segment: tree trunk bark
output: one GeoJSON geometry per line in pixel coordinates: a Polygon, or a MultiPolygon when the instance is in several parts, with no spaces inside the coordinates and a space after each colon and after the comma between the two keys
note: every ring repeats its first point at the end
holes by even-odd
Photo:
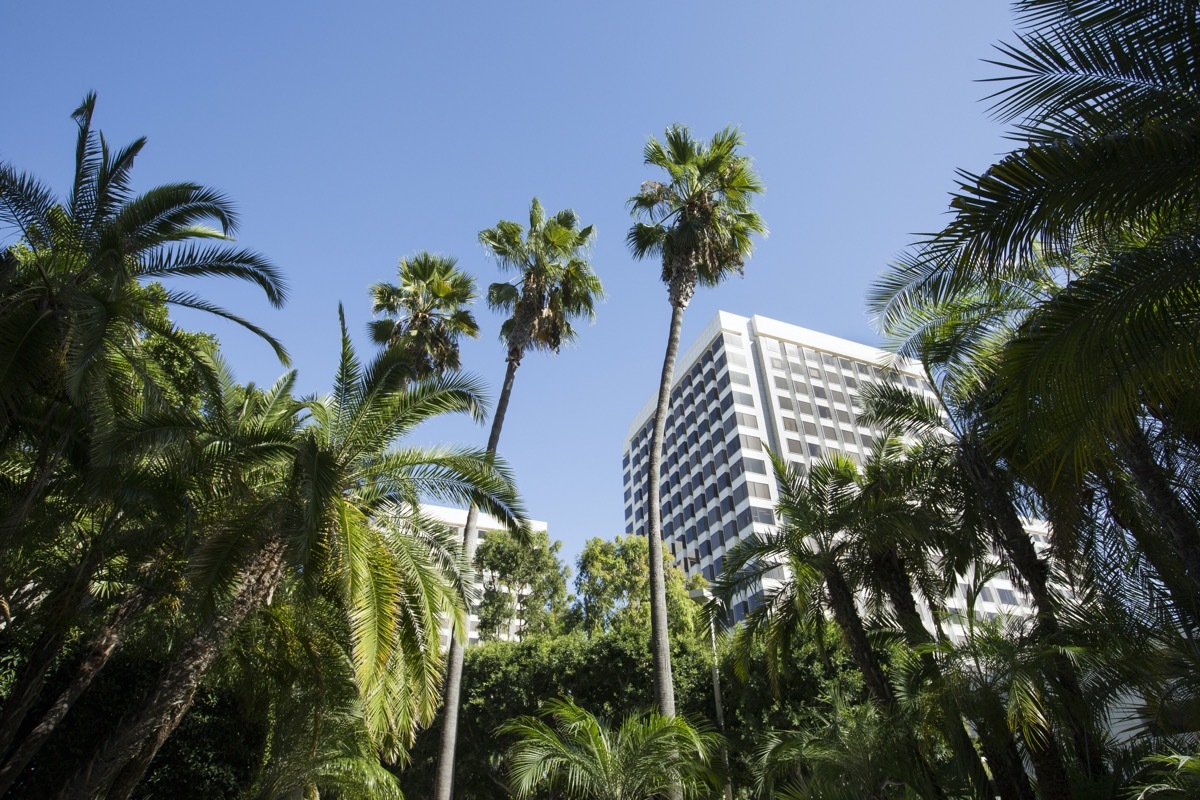
{"type": "MultiPolygon", "coordinates": [[[[985,455],[974,448],[972,470],[974,479],[999,535],[999,545],[1028,588],[1034,602],[1038,623],[1037,640],[1054,639],[1061,631],[1049,582],[1049,569],[1036,551],[1005,489],[1001,484],[985,455]]],[[[1107,772],[1099,745],[1099,738],[1093,734],[1085,717],[1088,706],[1075,667],[1065,655],[1053,657],[1053,678],[1063,698],[1067,721],[1072,733],[1073,747],[1083,773],[1093,779],[1104,776],[1107,772]]]]}
{"type": "Polygon", "coordinates": [[[1044,741],[1041,746],[1037,746],[1032,742],[1025,740],[1033,767],[1038,786],[1038,795],[1041,800],[1072,800],[1071,786],[1064,763],[1064,757],[1051,731],[1042,729],[1044,741]]]}
{"type": "Polygon", "coordinates": [[[109,622],[91,642],[88,656],[78,669],[72,682],[59,696],[0,770],[0,797],[4,796],[20,773],[36,755],[79,697],[84,693],[105,665],[122,640],[128,624],[146,605],[146,595],[140,591],[136,591],[121,603],[109,622]]]}
{"type": "Polygon", "coordinates": [[[1185,600],[1192,606],[1196,606],[1196,598],[1200,596],[1200,529],[1185,506],[1181,503],[1157,460],[1144,432],[1138,429],[1121,437],[1120,451],[1138,488],[1166,536],[1167,540],[1190,580],[1193,596],[1185,600]]]}
{"type": "MultiPolygon", "coordinates": [[[[434,789],[435,800],[450,800],[452,794],[457,734],[457,725],[462,695],[462,678],[466,641],[461,643],[451,635],[448,656],[447,675],[445,685],[443,721],[434,789]]],[[[517,371],[523,354],[510,352],[503,384],[491,425],[487,446],[487,455],[494,456],[497,450],[517,371]]],[[[473,505],[469,509],[464,530],[464,553],[468,563],[474,568],[475,555],[478,543],[478,525],[479,509],[473,505]]],[[[468,608],[468,628],[471,608],[468,608]]]]}
{"type": "Polygon", "coordinates": [[[662,716],[674,717],[676,712],[671,661],[663,563],[661,504],[661,475],[662,451],[675,364],[677,358],[686,303],[673,303],[667,346],[661,373],[648,457],[647,507],[647,530],[649,569],[649,587],[651,611],[651,645],[657,705],[662,716]]]}
{"type": "MultiPolygon", "coordinates": [[[[1000,782],[992,783],[963,721],[963,715],[953,697],[942,692],[940,702],[944,728],[950,745],[975,790],[978,800],[990,800],[998,795],[1003,800],[1032,800],[1032,790],[1025,794],[1013,793],[1008,785],[1000,782]]],[[[877,575],[894,610],[908,646],[914,648],[935,642],[922,622],[903,561],[893,548],[880,554],[877,560],[877,575]]],[[[925,671],[939,681],[942,673],[931,653],[925,652],[920,657],[925,671]]]]}
{"type": "Polygon", "coordinates": [[[247,618],[264,604],[284,576],[286,543],[280,536],[265,544],[242,570],[234,596],[226,608],[209,621],[183,646],[161,674],[157,685],[138,711],[122,720],[95,750],[86,765],[76,771],[59,792],[60,800],[82,800],[104,796],[122,771],[134,761],[133,774],[127,773],[121,784],[132,790],[161,745],[177,727],[190,707],[199,684],[225,644],[247,618]]]}
{"type": "Polygon", "coordinates": [[[891,713],[897,706],[897,702],[892,686],[887,680],[870,645],[864,625],[858,612],[853,593],[841,572],[835,565],[823,565],[821,569],[825,580],[835,621],[842,630],[853,659],[864,677],[864,682],[871,696],[891,713]]]}
{"type": "Polygon", "coordinates": [[[49,598],[48,604],[53,606],[45,630],[30,652],[16,682],[4,704],[3,714],[0,718],[0,753],[8,754],[29,711],[36,701],[51,667],[63,646],[74,619],[74,615],[83,605],[88,596],[90,580],[101,559],[101,549],[94,542],[72,576],[70,584],[62,589],[63,595],[49,598]]]}

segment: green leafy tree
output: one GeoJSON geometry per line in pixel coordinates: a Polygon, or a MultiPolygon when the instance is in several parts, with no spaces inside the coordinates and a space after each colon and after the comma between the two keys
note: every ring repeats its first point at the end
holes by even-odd
{"type": "MultiPolygon", "coordinates": [[[[491,641],[466,649],[464,664],[464,691],[458,734],[459,743],[456,761],[455,797],[480,799],[509,797],[504,777],[505,753],[511,738],[495,734],[498,726],[518,716],[536,714],[546,697],[567,696],[598,714],[616,718],[639,712],[653,704],[653,687],[643,678],[650,670],[647,561],[642,537],[620,537],[618,542],[591,541],[577,562],[577,574],[588,572],[589,554],[613,553],[619,544],[628,573],[619,579],[632,596],[602,588],[599,581],[578,582],[568,627],[549,635],[529,636],[520,641],[491,641]],[[606,592],[605,606],[613,608],[604,627],[581,630],[580,606],[598,607],[595,599],[586,596],[593,588],[606,592]]],[[[679,569],[669,567],[667,577],[672,618],[672,650],[679,687],[679,707],[688,715],[712,714],[711,657],[706,630],[699,626],[700,608],[688,596],[685,580],[679,569]]],[[[418,735],[410,765],[399,776],[407,794],[425,792],[436,770],[442,714],[431,728],[418,735]]],[[[557,564],[552,568],[561,574],[565,569],[557,564]]]]}
{"type": "Polygon", "coordinates": [[[661,262],[661,277],[667,288],[672,314],[653,422],[648,464],[648,517],[646,533],[649,545],[652,646],[658,711],[668,717],[676,713],[671,669],[665,587],[662,569],[661,508],[661,461],[666,418],[682,326],[683,315],[698,285],[715,286],[735,272],[740,274],[753,248],[752,236],[766,234],[765,224],[752,208],[753,197],[764,190],[748,159],[738,152],[743,143],[741,133],[730,127],[716,134],[707,145],[692,138],[688,128],[678,124],[666,130],[663,143],[651,137],[644,150],[644,163],[666,171],[666,182],[647,181],[629,203],[632,215],[638,220],[628,232],[627,242],[635,258],[657,257],[661,262]]]}
{"type": "MultiPolygon", "coordinates": [[[[488,288],[488,307],[511,314],[501,327],[500,337],[507,349],[505,377],[493,416],[486,453],[496,454],[518,367],[529,350],[541,350],[556,353],[576,337],[574,323],[580,319],[593,320],[595,303],[603,296],[603,288],[585,255],[595,233],[591,226],[581,228],[575,212],[565,209],[548,218],[536,197],[531,203],[528,229],[516,222],[504,220],[479,234],[480,241],[491,253],[502,270],[516,271],[515,281],[494,283],[488,288]]],[[[439,768],[434,790],[436,800],[450,800],[452,793],[458,710],[461,696],[463,644],[455,639],[450,644],[445,689],[446,714],[439,768]]],[[[464,530],[464,550],[469,563],[473,563],[478,540],[478,508],[470,507],[464,530]]]]}
{"type": "Polygon", "coordinates": [[[721,783],[714,767],[720,737],[679,717],[668,717],[653,713],[627,716],[615,730],[571,701],[562,699],[546,702],[542,716],[552,718],[551,724],[534,717],[521,717],[502,726],[500,731],[517,737],[508,754],[510,784],[517,798],[531,798],[542,785],[560,789],[566,797],[582,800],[638,800],[674,789],[689,797],[699,797],[721,783]]]}
{"type": "Polygon", "coordinates": [[[527,542],[522,542],[503,531],[489,531],[483,536],[476,553],[476,574],[482,578],[483,593],[477,610],[480,640],[492,640],[517,620],[516,633],[519,639],[532,635],[553,635],[560,631],[566,622],[568,606],[567,579],[569,570],[558,560],[562,545],[560,541],[551,542],[546,531],[534,531],[527,542]]]}
{"type": "MultiPolygon", "coordinates": [[[[651,621],[650,578],[647,553],[648,544],[644,537],[618,535],[612,541],[594,538],[587,541],[578,561],[578,572],[575,582],[576,597],[573,612],[574,621],[588,634],[626,629],[647,630],[651,621]]],[[[679,640],[695,638],[700,632],[690,591],[707,583],[702,576],[686,577],[669,563],[664,555],[663,566],[668,615],[672,635],[679,640]]]]}
{"type": "Polygon", "coordinates": [[[392,348],[400,348],[418,380],[461,368],[459,341],[460,337],[479,338],[479,328],[469,307],[478,296],[474,279],[457,268],[457,260],[423,251],[399,261],[398,284],[381,282],[371,287],[373,313],[384,317],[371,323],[370,330],[376,343],[392,348]]]}

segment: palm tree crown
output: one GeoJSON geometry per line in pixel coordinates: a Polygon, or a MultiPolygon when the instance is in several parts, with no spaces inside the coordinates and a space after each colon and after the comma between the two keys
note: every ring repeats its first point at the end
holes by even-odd
{"type": "Polygon", "coordinates": [[[541,786],[563,787],[566,797],[582,800],[639,800],[660,795],[671,789],[678,789],[686,796],[703,796],[704,791],[720,784],[713,757],[720,746],[720,736],[677,717],[666,717],[654,713],[628,716],[616,730],[569,700],[561,699],[547,702],[542,714],[553,718],[553,726],[535,717],[521,717],[504,724],[500,730],[519,737],[509,751],[509,782],[516,797],[531,798],[541,786]]]}
{"type": "Polygon", "coordinates": [[[733,272],[741,273],[753,247],[752,234],[765,235],[766,226],[751,205],[754,196],[764,189],[748,158],[737,152],[743,141],[740,131],[728,127],[714,136],[707,146],[692,138],[687,126],[675,125],[666,130],[663,143],[652,137],[644,149],[644,163],[664,169],[668,182],[646,181],[629,203],[632,213],[638,220],[628,233],[627,241],[635,257],[660,256],[662,265],[662,280],[668,285],[672,305],[687,306],[697,283],[713,286],[733,272]]]}
{"type": "Polygon", "coordinates": [[[579,227],[579,220],[572,210],[563,210],[548,218],[535,197],[531,203],[528,230],[515,222],[505,220],[479,234],[480,242],[492,253],[501,269],[517,271],[518,277],[512,282],[496,282],[489,287],[487,301],[490,308],[512,314],[502,325],[501,338],[509,347],[509,360],[518,363],[529,348],[558,352],[563,344],[571,342],[577,336],[571,320],[581,318],[593,321],[595,301],[603,297],[603,287],[584,256],[595,235],[593,226],[579,227]]]}
{"type": "Polygon", "coordinates": [[[57,395],[78,406],[114,391],[113,368],[138,361],[137,346],[148,333],[158,334],[188,356],[193,351],[161,312],[162,303],[198,309],[232,320],[264,338],[286,362],[284,347],[259,327],[187,291],[172,288],[149,291],[145,283],[181,277],[224,276],[257,284],[274,306],[282,305],[287,293],[279,272],[258,254],[225,244],[238,223],[230,201],[218,192],[192,183],[165,184],[134,196],[130,169],[146,143],[144,138],[114,152],[92,125],[96,96],[90,93],[72,115],[79,129],[72,191],[63,203],[33,177],[0,162],[0,236],[12,231],[20,238],[0,255],[0,431],[11,423],[32,391],[57,395]]]}
{"type": "Polygon", "coordinates": [[[401,348],[408,358],[416,377],[421,378],[442,372],[458,370],[461,366],[458,343],[459,337],[479,338],[479,326],[468,307],[478,297],[474,278],[459,270],[455,259],[423,251],[399,261],[398,284],[382,282],[371,286],[372,313],[384,316],[369,326],[377,344],[401,348]]]}

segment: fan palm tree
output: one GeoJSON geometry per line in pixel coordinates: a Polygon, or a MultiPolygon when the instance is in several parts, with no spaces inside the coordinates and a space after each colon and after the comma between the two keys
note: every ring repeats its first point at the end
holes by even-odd
{"type": "MultiPolygon", "coordinates": [[[[479,233],[479,238],[503,270],[513,270],[518,274],[512,282],[495,282],[489,287],[487,299],[490,309],[511,314],[501,327],[500,338],[507,348],[506,371],[490,429],[486,453],[496,454],[516,374],[525,354],[532,349],[556,353],[576,336],[574,323],[581,318],[594,321],[596,301],[603,297],[603,287],[585,256],[595,234],[592,226],[580,228],[576,213],[565,209],[548,218],[536,197],[531,203],[528,230],[518,223],[506,220],[479,233]]],[[[436,800],[449,800],[451,795],[463,666],[463,643],[453,639],[450,646],[445,696],[445,710],[435,786],[436,800]]],[[[473,564],[478,541],[478,507],[470,506],[464,530],[464,553],[469,564],[473,564]]]]}
{"type": "Polygon", "coordinates": [[[715,769],[720,736],[679,717],[668,717],[653,713],[627,716],[614,731],[607,723],[566,699],[547,701],[541,715],[552,719],[552,725],[535,717],[523,716],[502,725],[498,732],[518,737],[507,753],[510,791],[518,798],[531,798],[545,787],[574,800],[642,800],[677,790],[687,797],[700,797],[720,786],[720,775],[715,769]]]}
{"type": "Polygon", "coordinates": [[[662,567],[661,474],[662,446],[684,313],[698,285],[715,286],[735,272],[740,274],[753,249],[753,236],[766,234],[766,226],[752,207],[753,198],[764,190],[748,159],[738,152],[743,143],[740,132],[730,127],[718,133],[706,145],[692,138],[686,126],[676,125],[667,129],[662,142],[652,137],[644,148],[644,163],[666,171],[667,182],[647,181],[629,202],[631,213],[637,220],[626,237],[635,258],[658,257],[661,262],[661,277],[667,287],[672,313],[654,416],[648,463],[648,517],[646,533],[649,543],[652,637],[656,698],[660,713],[670,717],[676,712],[671,669],[664,578],[662,567]]]}
{"type": "MultiPolygon", "coordinates": [[[[408,377],[398,353],[385,351],[364,369],[353,352],[343,319],[341,360],[331,396],[305,402],[311,422],[295,432],[297,405],[282,393],[273,393],[271,402],[250,404],[248,420],[233,419],[238,430],[279,430],[273,445],[257,449],[272,469],[246,488],[246,497],[192,557],[198,587],[214,608],[168,663],[146,701],[111,731],[63,787],[62,796],[128,797],[160,746],[184,717],[199,682],[237,629],[269,599],[286,575],[293,571],[314,587],[330,586],[347,617],[355,679],[363,698],[366,729],[383,754],[394,759],[418,722],[429,722],[435,709],[441,673],[440,628],[447,614],[461,626],[466,573],[457,544],[447,530],[429,524],[418,512],[422,497],[477,504],[515,530],[523,525],[521,507],[505,467],[483,451],[445,448],[394,448],[394,443],[424,421],[445,413],[482,414],[477,383],[461,377],[447,377],[402,387],[408,377]]],[[[219,429],[231,423],[220,417],[219,429]]]]}
{"type": "Polygon", "coordinates": [[[423,251],[399,261],[399,284],[379,283],[371,287],[373,313],[385,317],[371,323],[370,329],[376,344],[402,348],[418,380],[461,368],[458,341],[460,337],[479,338],[479,328],[469,307],[477,297],[475,282],[471,276],[459,270],[455,259],[423,251]]]}

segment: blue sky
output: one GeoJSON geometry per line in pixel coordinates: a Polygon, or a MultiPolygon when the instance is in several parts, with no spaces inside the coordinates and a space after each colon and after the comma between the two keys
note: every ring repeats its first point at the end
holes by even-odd
{"type": "MultiPolygon", "coordinates": [[[[369,284],[394,277],[397,258],[425,249],[452,255],[485,286],[500,275],[476,242],[476,233],[502,219],[524,220],[535,194],[550,211],[569,206],[599,231],[591,259],[610,296],[576,346],[555,357],[532,355],[522,364],[501,444],[533,516],[547,521],[572,561],[587,537],[611,537],[624,527],[619,448],[629,421],[655,390],[670,312],[655,263],[633,261],[625,250],[626,200],[652,173],[640,164],[645,139],[680,121],[705,138],[728,123],[740,126],[768,192],[757,206],[771,229],[741,278],[696,295],[685,322],[684,347],[717,309],[768,316],[856,340],[874,342],[863,298],[873,278],[920,232],[940,228],[956,168],[981,171],[1010,147],[986,113],[994,43],[1012,39],[1009,6],[997,0],[827,3],[759,2],[434,3],[62,2],[21,3],[0,1],[7,67],[0,76],[0,156],[65,192],[71,170],[74,129],[68,115],[88,90],[98,91],[97,122],[113,144],[149,137],[135,170],[141,188],[178,179],[217,187],[235,201],[243,219],[238,242],[266,254],[288,277],[292,299],[278,312],[246,286],[208,281],[196,289],[265,326],[289,346],[303,392],[325,392],[337,361],[337,302],[365,351],[369,284]]],[[[179,316],[185,324],[217,331],[240,380],[270,383],[282,370],[265,345],[218,321],[179,316]]],[[[484,337],[464,347],[464,366],[496,387],[504,370],[496,317],[479,308],[484,337]]],[[[422,430],[418,441],[483,445],[487,431],[457,419],[422,430]]]]}

